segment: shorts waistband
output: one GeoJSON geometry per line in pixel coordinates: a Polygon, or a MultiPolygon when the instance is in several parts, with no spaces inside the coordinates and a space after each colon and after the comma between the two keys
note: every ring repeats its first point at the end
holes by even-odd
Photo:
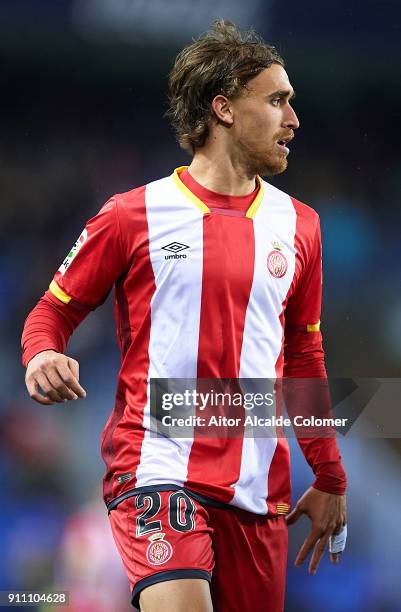
{"type": "Polygon", "coordinates": [[[149,492],[178,491],[184,491],[188,496],[201,503],[207,505],[222,509],[230,510],[234,510],[234,506],[216,500],[193,491],[185,487],[181,487],[174,484],[162,484],[158,485],[157,484],[135,488],[125,492],[112,500],[106,504],[107,509],[109,514],[114,509],[122,502],[130,497],[149,492]]]}

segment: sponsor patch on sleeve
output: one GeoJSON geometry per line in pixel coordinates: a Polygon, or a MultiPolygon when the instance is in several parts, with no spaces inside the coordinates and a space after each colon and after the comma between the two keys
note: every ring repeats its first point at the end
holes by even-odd
{"type": "Polygon", "coordinates": [[[58,270],[62,275],[64,274],[79,251],[87,239],[87,230],[85,227],[82,232],[62,263],[58,270]]]}

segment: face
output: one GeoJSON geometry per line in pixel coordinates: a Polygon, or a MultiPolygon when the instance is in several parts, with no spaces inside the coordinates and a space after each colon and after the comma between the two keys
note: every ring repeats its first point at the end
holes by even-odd
{"type": "Polygon", "coordinates": [[[283,172],[287,167],[288,163],[287,158],[289,151],[287,144],[294,136],[294,130],[299,127],[299,122],[290,102],[294,96],[294,92],[291,86],[286,72],[283,67],[277,64],[273,64],[247,83],[247,87],[238,99],[231,101],[232,123],[230,131],[230,136],[233,148],[233,152],[246,170],[249,176],[258,174],[271,176],[283,172]]]}

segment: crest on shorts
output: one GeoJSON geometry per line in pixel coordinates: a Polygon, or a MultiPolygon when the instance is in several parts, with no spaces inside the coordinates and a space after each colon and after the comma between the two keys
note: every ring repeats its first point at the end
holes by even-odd
{"type": "Polygon", "coordinates": [[[268,254],[267,259],[267,266],[270,274],[276,278],[282,278],[286,274],[288,267],[287,259],[286,258],[282,251],[283,246],[277,242],[272,242],[273,250],[268,254]]]}
{"type": "Polygon", "coordinates": [[[168,541],[164,540],[165,534],[160,532],[149,536],[150,543],[148,546],[146,554],[149,563],[155,565],[160,565],[166,563],[171,557],[173,552],[171,544],[168,541]]]}

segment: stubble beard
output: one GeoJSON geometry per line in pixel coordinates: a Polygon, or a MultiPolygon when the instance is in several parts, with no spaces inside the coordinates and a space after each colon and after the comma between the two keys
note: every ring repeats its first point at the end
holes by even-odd
{"type": "Polygon", "coordinates": [[[271,150],[264,157],[257,161],[257,169],[256,173],[262,176],[266,176],[271,177],[284,172],[288,168],[288,163],[287,156],[283,154],[277,153],[271,150]]]}
{"type": "Polygon", "coordinates": [[[278,152],[274,151],[274,147],[269,150],[258,154],[248,150],[247,152],[245,163],[247,175],[250,177],[257,175],[271,177],[275,175],[283,173],[287,169],[288,165],[287,156],[278,152]]]}

